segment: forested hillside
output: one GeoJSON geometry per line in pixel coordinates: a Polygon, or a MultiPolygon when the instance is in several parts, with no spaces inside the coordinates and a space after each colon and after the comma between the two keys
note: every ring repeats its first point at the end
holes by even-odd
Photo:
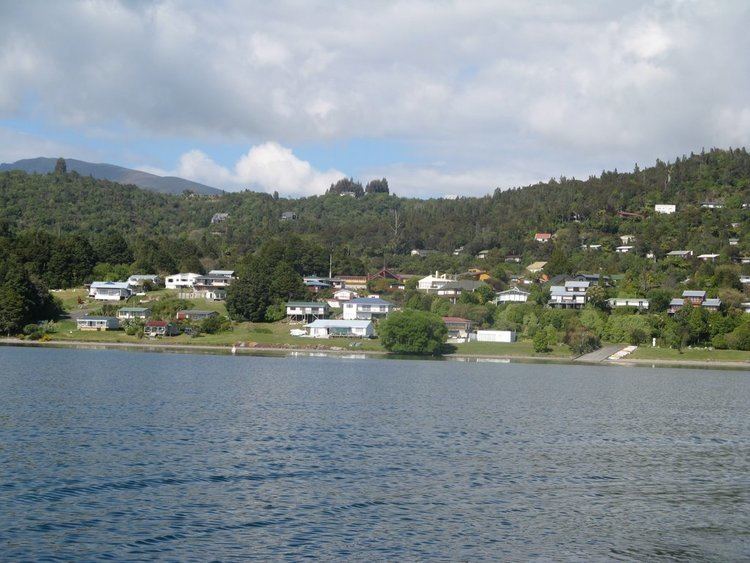
{"type": "Polygon", "coordinates": [[[418,200],[381,193],[366,193],[357,198],[334,193],[300,199],[286,199],[249,191],[214,196],[158,194],[80,175],[74,172],[40,175],[15,171],[0,173],[0,221],[15,234],[38,230],[57,235],[79,234],[89,238],[115,231],[136,247],[139,240],[165,241],[169,239],[191,244],[198,258],[208,257],[220,261],[253,252],[265,241],[294,234],[324,250],[382,263],[384,254],[389,263],[417,269],[434,265],[450,267],[450,252],[463,245],[467,257],[485,248],[538,259],[548,258],[555,247],[572,254],[584,243],[598,243],[611,250],[620,243],[617,235],[635,235],[638,254],[653,251],[657,257],[672,249],[687,247],[699,252],[744,252],[747,223],[743,203],[750,200],[750,156],[744,149],[716,150],[629,172],[611,171],[585,180],[561,179],[475,198],[418,200]],[[441,257],[419,261],[405,257],[412,248],[442,251],[441,257]],[[535,232],[556,232],[556,245],[540,245],[532,240],[535,232]],[[673,215],[656,215],[652,207],[657,203],[675,203],[679,211],[673,215]],[[725,208],[707,211],[699,206],[704,199],[723,199],[725,208]],[[211,217],[216,213],[229,213],[228,220],[212,226],[211,217]],[[284,211],[295,211],[297,220],[281,221],[284,211]],[[726,249],[728,237],[740,238],[740,245],[726,249]],[[618,212],[640,213],[640,217],[619,217],[618,212]]]}

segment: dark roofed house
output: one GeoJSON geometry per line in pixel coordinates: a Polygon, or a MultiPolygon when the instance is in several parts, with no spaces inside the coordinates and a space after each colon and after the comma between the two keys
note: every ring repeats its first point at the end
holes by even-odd
{"type": "Polygon", "coordinates": [[[215,311],[201,310],[190,309],[192,310],[184,310],[178,311],[176,316],[177,320],[183,320],[198,321],[206,319],[211,317],[218,316],[218,313],[215,311]]]}
{"type": "Polygon", "coordinates": [[[448,337],[450,338],[467,340],[471,332],[472,326],[472,322],[471,320],[458,317],[441,317],[448,331],[448,337]]]}
{"type": "Polygon", "coordinates": [[[148,321],[144,326],[144,334],[149,337],[170,336],[174,336],[179,335],[179,328],[173,323],[165,321],[148,321]]]}
{"type": "Polygon", "coordinates": [[[450,281],[437,290],[437,294],[442,297],[449,299],[453,303],[455,303],[460,295],[465,292],[473,292],[483,286],[488,286],[485,282],[473,280],[457,280],[455,281],[450,281]]]}
{"type": "Polygon", "coordinates": [[[315,320],[325,318],[328,314],[330,309],[326,302],[304,301],[291,301],[286,304],[286,313],[290,320],[300,322],[300,321],[311,322],[315,320]]]}
{"type": "Polygon", "coordinates": [[[286,211],[281,214],[281,220],[284,221],[290,221],[297,220],[297,214],[294,212],[290,211],[286,211]]]}

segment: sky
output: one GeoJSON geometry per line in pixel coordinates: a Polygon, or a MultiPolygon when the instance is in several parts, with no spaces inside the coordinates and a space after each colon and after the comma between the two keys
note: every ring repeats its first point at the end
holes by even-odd
{"type": "Polygon", "coordinates": [[[307,0],[117,1],[0,0],[0,163],[39,156],[77,158],[188,178],[227,190],[253,189],[297,197],[323,193],[330,184],[345,175],[363,181],[386,176],[393,192],[404,196],[479,195],[561,176],[583,178],[611,169],[627,170],[708,148],[750,145],[750,1],[643,1],[391,0],[344,2],[307,0]]]}

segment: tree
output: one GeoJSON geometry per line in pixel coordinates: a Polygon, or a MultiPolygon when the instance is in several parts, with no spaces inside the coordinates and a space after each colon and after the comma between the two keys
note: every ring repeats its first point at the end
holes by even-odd
{"type": "Polygon", "coordinates": [[[384,347],[391,352],[403,354],[438,355],[442,353],[447,337],[447,329],[440,316],[427,312],[408,309],[400,312],[395,312],[378,324],[378,332],[384,347]]]}
{"type": "Polygon", "coordinates": [[[565,342],[574,354],[582,355],[591,352],[600,348],[600,341],[597,335],[583,326],[579,325],[567,330],[565,337],[565,342]]]}
{"type": "Polygon", "coordinates": [[[26,309],[23,297],[16,291],[12,288],[4,286],[0,288],[0,333],[9,335],[19,332],[27,321],[26,309]]]}
{"type": "Polygon", "coordinates": [[[270,296],[271,300],[287,300],[303,298],[306,294],[306,289],[302,277],[286,262],[281,262],[276,267],[271,276],[270,289],[270,296]]]}
{"type": "Polygon", "coordinates": [[[533,345],[535,353],[545,353],[550,351],[550,350],[547,338],[547,334],[545,330],[537,330],[533,337],[533,345]]]}
{"type": "Polygon", "coordinates": [[[606,310],[609,308],[607,298],[607,289],[600,285],[592,285],[587,289],[586,294],[587,300],[590,305],[601,310],[606,310]]]}
{"type": "Polygon", "coordinates": [[[261,322],[266,321],[266,311],[270,303],[270,278],[266,261],[254,256],[250,256],[245,258],[238,269],[238,279],[231,284],[227,291],[226,306],[231,320],[261,322]]]}
{"type": "Polygon", "coordinates": [[[374,193],[389,193],[389,188],[387,179],[383,178],[379,180],[377,179],[371,181],[366,185],[365,192],[369,194],[374,193]]]}
{"type": "Polygon", "coordinates": [[[54,173],[57,174],[64,174],[68,171],[67,170],[66,162],[64,158],[61,157],[57,159],[55,166],[54,173]]]}

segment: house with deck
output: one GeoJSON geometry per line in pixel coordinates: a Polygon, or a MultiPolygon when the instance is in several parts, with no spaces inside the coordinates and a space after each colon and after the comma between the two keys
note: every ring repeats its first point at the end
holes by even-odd
{"type": "Polygon", "coordinates": [[[286,304],[286,314],[290,321],[297,322],[311,322],[317,319],[321,319],[326,318],[329,314],[330,308],[327,302],[305,301],[291,301],[286,304]]]}
{"type": "Polygon", "coordinates": [[[177,312],[176,316],[177,320],[184,321],[201,321],[213,317],[218,316],[218,313],[215,311],[190,309],[188,310],[182,310],[177,312]]]}
{"type": "Polygon", "coordinates": [[[649,300],[645,298],[635,297],[619,297],[608,299],[609,308],[634,308],[640,310],[648,310],[649,306],[649,300]]]}
{"type": "Polygon", "coordinates": [[[675,258],[686,259],[691,258],[694,254],[692,250],[675,250],[667,253],[665,256],[675,258]]]}
{"type": "Polygon", "coordinates": [[[144,334],[149,337],[160,337],[177,336],[180,332],[179,328],[175,323],[164,321],[152,320],[154,321],[148,321],[144,326],[144,334]]]}
{"type": "Polygon", "coordinates": [[[117,318],[109,316],[84,316],[76,319],[76,325],[78,330],[85,331],[100,331],[115,330],[119,328],[119,322],[117,318]]]}
{"type": "Polygon", "coordinates": [[[530,295],[530,292],[521,289],[517,287],[513,287],[508,290],[497,292],[494,301],[496,304],[511,303],[519,303],[527,302],[530,295]]]}
{"type": "Polygon", "coordinates": [[[720,299],[716,298],[707,298],[704,290],[685,290],[682,294],[682,298],[674,298],[670,301],[669,310],[670,315],[675,313],[684,307],[701,307],[712,312],[719,310],[722,303],[720,299]]]}
{"type": "Polygon", "coordinates": [[[393,303],[376,296],[374,297],[356,298],[342,304],[343,314],[343,319],[348,320],[370,320],[384,318],[396,308],[393,303]]]}
{"type": "Polygon", "coordinates": [[[661,214],[674,214],[676,211],[676,204],[656,204],[654,207],[655,212],[661,214]]]}
{"type": "Polygon", "coordinates": [[[323,338],[325,339],[338,337],[351,338],[373,338],[375,334],[373,323],[369,320],[341,320],[319,319],[310,323],[305,326],[309,336],[315,338],[323,338]]]}
{"type": "Polygon", "coordinates": [[[447,283],[437,290],[437,295],[447,299],[455,304],[462,293],[472,293],[481,287],[485,286],[489,287],[485,282],[476,280],[455,280],[447,283]]]}
{"type": "Polygon", "coordinates": [[[550,286],[550,297],[549,306],[555,308],[565,308],[580,309],[584,307],[587,302],[587,290],[592,285],[590,281],[569,280],[562,286],[556,285],[550,286]]]}
{"type": "Polygon", "coordinates": [[[200,274],[194,273],[179,273],[173,275],[167,276],[165,280],[165,287],[168,289],[175,289],[192,288],[196,278],[200,277],[200,274]]]}
{"type": "Polygon", "coordinates": [[[132,296],[133,291],[128,282],[106,282],[96,281],[91,283],[88,296],[96,300],[111,301],[117,301],[127,299],[132,296]]]}
{"type": "Polygon", "coordinates": [[[456,339],[464,341],[468,340],[472,330],[472,321],[468,319],[457,317],[441,317],[448,331],[448,337],[452,339],[456,339]]]}
{"type": "Polygon", "coordinates": [[[154,286],[159,286],[162,282],[161,278],[157,275],[153,274],[136,274],[130,276],[127,281],[129,286],[135,289],[142,288],[145,283],[149,283],[154,286]]]}
{"type": "Polygon", "coordinates": [[[440,274],[437,270],[434,275],[429,275],[420,279],[417,285],[418,290],[428,293],[437,293],[437,291],[448,283],[457,280],[457,276],[445,273],[440,274]]]}

